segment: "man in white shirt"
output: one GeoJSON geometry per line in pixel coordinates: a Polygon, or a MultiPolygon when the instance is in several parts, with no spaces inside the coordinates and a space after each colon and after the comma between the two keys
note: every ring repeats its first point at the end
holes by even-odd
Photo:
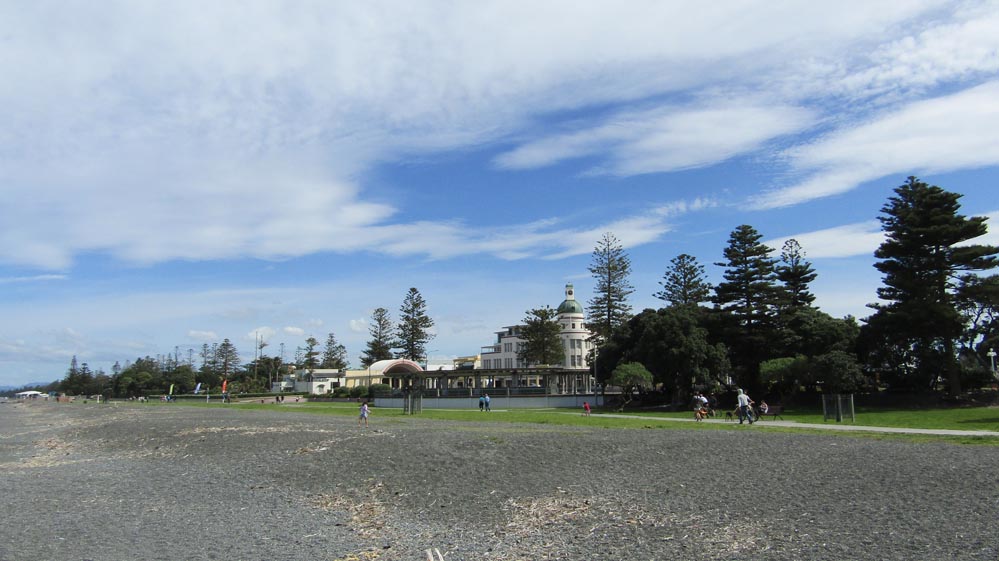
{"type": "Polygon", "coordinates": [[[739,418],[740,416],[739,424],[743,424],[743,420],[748,420],[750,424],[754,423],[750,407],[752,401],[748,395],[744,393],[741,388],[737,390],[738,394],[737,397],[740,413],[739,418]]]}

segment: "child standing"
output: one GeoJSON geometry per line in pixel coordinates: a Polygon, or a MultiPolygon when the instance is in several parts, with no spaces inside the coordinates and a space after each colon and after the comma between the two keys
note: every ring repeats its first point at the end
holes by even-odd
{"type": "Polygon", "coordinates": [[[363,420],[364,427],[368,427],[368,422],[369,410],[368,403],[365,401],[360,408],[360,413],[358,421],[358,426],[360,427],[363,420]]]}

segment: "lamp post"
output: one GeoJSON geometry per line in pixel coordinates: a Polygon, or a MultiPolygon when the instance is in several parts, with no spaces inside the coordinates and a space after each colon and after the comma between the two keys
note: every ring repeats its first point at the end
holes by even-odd
{"type": "Polygon", "coordinates": [[[990,348],[986,356],[990,357],[991,367],[991,371],[994,377],[996,375],[996,371],[995,358],[997,353],[995,352],[994,348],[990,348]]]}

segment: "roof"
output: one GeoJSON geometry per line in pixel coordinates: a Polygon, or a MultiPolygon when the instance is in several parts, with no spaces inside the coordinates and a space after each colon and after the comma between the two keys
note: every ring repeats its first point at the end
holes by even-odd
{"type": "Polygon", "coordinates": [[[582,305],[577,301],[573,299],[565,299],[560,305],[557,310],[559,314],[583,314],[584,312],[582,305]]]}
{"type": "Polygon", "coordinates": [[[400,373],[414,373],[423,372],[423,368],[418,363],[404,359],[389,359],[375,362],[368,369],[372,374],[381,373],[387,374],[400,373]]]}

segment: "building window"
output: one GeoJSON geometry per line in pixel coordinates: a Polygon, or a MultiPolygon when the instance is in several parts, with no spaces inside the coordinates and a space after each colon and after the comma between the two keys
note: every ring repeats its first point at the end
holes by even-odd
{"type": "Polygon", "coordinates": [[[504,352],[512,352],[513,348],[513,344],[511,343],[504,343],[504,352]]]}
{"type": "Polygon", "coordinates": [[[504,359],[504,367],[507,368],[512,368],[513,366],[513,359],[511,358],[508,358],[504,359]]]}
{"type": "Polygon", "coordinates": [[[572,329],[576,329],[576,324],[574,323],[572,323],[572,329]]]}

